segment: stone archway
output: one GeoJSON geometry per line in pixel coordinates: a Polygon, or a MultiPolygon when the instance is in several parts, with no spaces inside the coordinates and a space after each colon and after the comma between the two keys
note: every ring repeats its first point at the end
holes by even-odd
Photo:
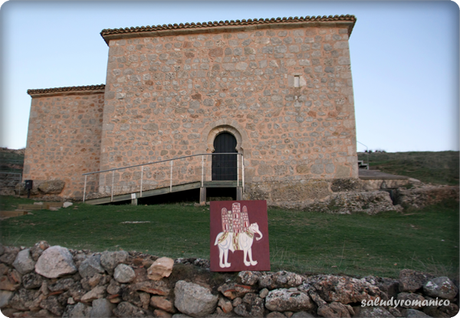
{"type": "Polygon", "coordinates": [[[242,137],[240,133],[237,129],[232,126],[228,125],[220,125],[213,128],[212,128],[208,134],[206,143],[207,149],[205,150],[209,153],[211,153],[215,152],[214,141],[218,135],[224,133],[224,132],[229,133],[235,137],[236,141],[236,151],[241,154],[243,154],[243,141],[242,137]]]}

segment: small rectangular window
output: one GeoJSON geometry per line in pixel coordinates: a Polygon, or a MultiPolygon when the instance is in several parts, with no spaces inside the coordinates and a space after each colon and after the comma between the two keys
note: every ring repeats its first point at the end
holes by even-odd
{"type": "Polygon", "coordinates": [[[294,87],[300,87],[300,77],[299,75],[295,75],[294,78],[294,87]]]}

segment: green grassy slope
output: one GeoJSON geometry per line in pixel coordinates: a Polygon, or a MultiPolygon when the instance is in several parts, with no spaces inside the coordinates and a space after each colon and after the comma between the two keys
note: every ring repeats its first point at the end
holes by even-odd
{"type": "Polygon", "coordinates": [[[359,160],[363,160],[370,163],[370,169],[400,175],[408,176],[419,180],[426,183],[440,184],[459,185],[459,151],[444,151],[442,152],[408,152],[386,153],[375,152],[371,153],[358,153],[359,160]]]}

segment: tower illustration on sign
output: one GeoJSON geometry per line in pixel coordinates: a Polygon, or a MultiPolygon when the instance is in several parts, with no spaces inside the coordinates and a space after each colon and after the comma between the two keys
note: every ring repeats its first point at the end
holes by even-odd
{"type": "Polygon", "coordinates": [[[254,235],[258,234],[257,241],[261,240],[263,236],[259,229],[259,225],[255,223],[250,224],[248,214],[247,206],[244,205],[241,210],[241,204],[237,202],[234,202],[230,211],[224,207],[221,210],[222,230],[216,237],[214,245],[218,245],[219,251],[219,266],[222,268],[227,268],[232,265],[228,261],[228,250],[233,251],[231,252],[242,250],[243,252],[243,260],[245,266],[255,266],[258,262],[252,259],[252,247],[254,240],[254,235]]]}

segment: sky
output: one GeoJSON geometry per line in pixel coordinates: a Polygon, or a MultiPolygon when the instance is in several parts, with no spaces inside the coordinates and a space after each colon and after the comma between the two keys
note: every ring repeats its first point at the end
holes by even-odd
{"type": "Polygon", "coordinates": [[[349,41],[354,93],[358,151],[379,150],[390,152],[459,150],[459,5],[449,0],[428,1],[300,1],[281,0],[241,1],[47,1],[31,1],[11,0],[3,3],[0,12],[0,146],[15,149],[26,147],[31,98],[27,93],[28,89],[105,84],[108,53],[108,47],[99,33],[104,29],[166,24],[285,17],[296,17],[350,14],[358,18],[349,41]]]}

